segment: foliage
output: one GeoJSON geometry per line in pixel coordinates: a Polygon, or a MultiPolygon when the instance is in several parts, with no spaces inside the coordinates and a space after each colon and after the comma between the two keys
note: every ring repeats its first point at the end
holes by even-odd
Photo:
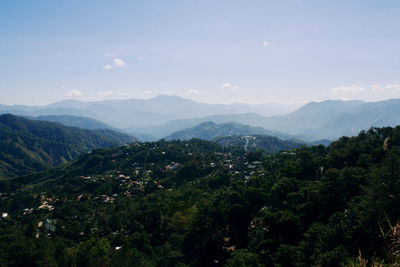
{"type": "Polygon", "coordinates": [[[133,137],[115,132],[110,130],[102,129],[90,131],[73,127],[67,127],[57,123],[41,121],[34,121],[8,114],[0,115],[0,177],[10,177],[27,174],[32,172],[44,170],[52,166],[56,166],[67,162],[75,158],[79,155],[96,148],[115,146],[135,141],[133,137]]]}
{"type": "Polygon", "coordinates": [[[328,146],[301,147],[273,154],[263,154],[258,151],[249,152],[235,147],[224,147],[212,142],[199,140],[143,143],[134,143],[125,146],[94,150],[69,163],[44,172],[18,177],[4,182],[0,196],[0,211],[8,214],[0,219],[0,263],[18,267],[27,263],[32,266],[266,266],[394,266],[398,262],[400,198],[400,127],[392,128],[371,128],[352,138],[344,137],[328,146]]]}

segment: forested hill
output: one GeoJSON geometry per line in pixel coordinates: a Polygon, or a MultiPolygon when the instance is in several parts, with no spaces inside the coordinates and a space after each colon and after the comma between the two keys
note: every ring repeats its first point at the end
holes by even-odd
{"type": "Polygon", "coordinates": [[[284,141],[272,136],[262,135],[250,135],[238,136],[224,136],[213,139],[213,141],[221,145],[226,146],[238,146],[243,148],[248,151],[255,151],[261,149],[266,153],[275,153],[284,150],[289,150],[297,148],[305,145],[304,143],[289,141],[288,140],[284,141]]]}
{"type": "Polygon", "coordinates": [[[230,122],[232,123],[225,123],[217,124],[213,122],[209,121],[193,127],[178,131],[170,135],[165,138],[167,140],[189,140],[193,138],[197,138],[209,141],[221,136],[246,135],[261,135],[284,136],[288,138],[291,137],[286,134],[268,130],[260,127],[254,127],[238,123],[230,122]]]}
{"type": "Polygon", "coordinates": [[[117,129],[112,127],[109,125],[97,120],[91,118],[85,117],[76,116],[68,115],[42,115],[44,116],[33,117],[31,118],[44,121],[57,122],[62,124],[66,126],[75,127],[92,130],[98,129],[102,129],[117,130],[117,129]]]}
{"type": "Polygon", "coordinates": [[[109,130],[88,130],[72,127],[67,127],[61,124],[57,123],[42,121],[35,121],[8,114],[0,115],[0,177],[11,177],[25,174],[41,170],[64,163],[73,159],[81,154],[97,148],[117,146],[136,141],[134,137],[109,130]]]}
{"type": "Polygon", "coordinates": [[[51,265],[56,266],[297,266],[367,266],[362,262],[377,266],[398,261],[400,217],[400,127],[389,127],[362,132],[356,137],[344,137],[328,146],[303,147],[270,155],[236,149],[201,140],[143,143],[133,143],[126,146],[95,150],[67,164],[42,172],[0,182],[0,262],[10,266],[20,266],[28,263],[33,266],[51,265]]]}

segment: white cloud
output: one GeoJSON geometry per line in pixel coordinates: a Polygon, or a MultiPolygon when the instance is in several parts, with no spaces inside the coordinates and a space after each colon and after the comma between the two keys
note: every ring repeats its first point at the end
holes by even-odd
{"type": "Polygon", "coordinates": [[[106,52],[104,55],[104,57],[115,57],[116,55],[114,53],[110,52],[106,52]]]}
{"type": "Polygon", "coordinates": [[[126,64],[122,59],[118,58],[114,58],[112,61],[114,62],[112,64],[108,64],[103,67],[105,70],[109,70],[114,68],[117,67],[121,67],[121,68],[125,66],[126,64]]]}
{"type": "Polygon", "coordinates": [[[238,86],[230,83],[224,83],[221,88],[224,90],[228,90],[226,89],[233,90],[237,90],[242,89],[238,86]]]}
{"type": "Polygon", "coordinates": [[[143,92],[144,95],[148,95],[154,93],[152,91],[148,90],[147,90],[143,92]]]}
{"type": "Polygon", "coordinates": [[[263,46],[265,47],[269,46],[269,42],[267,41],[263,41],[263,46]]]}
{"type": "Polygon", "coordinates": [[[143,56],[139,56],[140,61],[141,60],[144,60],[146,58],[143,56]]]}
{"type": "Polygon", "coordinates": [[[370,88],[373,90],[371,91],[378,92],[382,91],[385,89],[381,86],[376,84],[375,85],[371,85],[370,88]]]}
{"type": "Polygon", "coordinates": [[[400,84],[388,84],[385,86],[383,86],[376,84],[372,85],[369,87],[373,90],[371,91],[378,92],[382,92],[388,89],[390,90],[399,91],[400,91],[400,84]]]}
{"type": "Polygon", "coordinates": [[[354,85],[350,86],[342,86],[334,88],[331,89],[332,92],[337,95],[341,94],[354,93],[358,93],[366,90],[365,89],[365,88],[360,86],[354,85]]]}
{"type": "Polygon", "coordinates": [[[125,66],[125,62],[121,59],[117,58],[114,58],[113,61],[113,66],[116,67],[123,67],[125,66]]]}
{"type": "Polygon", "coordinates": [[[384,88],[391,89],[396,91],[400,91],[400,84],[389,84],[384,88]]]}
{"type": "Polygon", "coordinates": [[[108,96],[113,94],[113,91],[100,91],[96,93],[99,95],[102,96],[108,96]]]}
{"type": "Polygon", "coordinates": [[[221,88],[223,89],[227,89],[231,88],[232,84],[228,83],[224,83],[221,88]]]}
{"type": "Polygon", "coordinates": [[[76,89],[73,89],[67,92],[67,96],[72,97],[78,97],[83,95],[83,92],[80,91],[76,89]]]}
{"type": "Polygon", "coordinates": [[[194,89],[191,89],[187,92],[191,95],[195,95],[199,93],[199,91],[194,89]]]}

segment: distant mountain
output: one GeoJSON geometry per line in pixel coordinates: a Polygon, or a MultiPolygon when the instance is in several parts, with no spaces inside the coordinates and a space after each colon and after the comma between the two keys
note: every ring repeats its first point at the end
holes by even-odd
{"type": "MultiPolygon", "coordinates": [[[[271,118],[265,118],[261,125],[267,129],[271,128],[290,133],[290,134],[311,136],[315,138],[329,138],[341,136],[343,134],[336,134],[331,130],[336,131],[343,129],[343,127],[339,126],[331,127],[330,123],[339,117],[352,111],[365,102],[359,101],[337,101],[327,100],[329,101],[317,102],[311,102],[291,113],[286,115],[270,117],[271,118]]],[[[359,129],[355,134],[359,132],[359,129]]]]}
{"type": "Polygon", "coordinates": [[[119,131],[115,128],[100,121],[90,118],[77,116],[67,115],[44,115],[42,116],[34,117],[30,117],[27,119],[39,120],[43,121],[56,122],[60,123],[66,126],[75,127],[92,130],[99,129],[106,129],[119,131]]]}
{"type": "Polygon", "coordinates": [[[245,136],[224,136],[213,139],[213,141],[221,145],[226,146],[238,146],[243,148],[248,151],[255,151],[259,149],[263,149],[265,153],[275,153],[284,150],[289,150],[297,148],[305,145],[304,143],[300,143],[291,141],[284,141],[272,136],[260,135],[249,135],[245,136]]]}
{"type": "Polygon", "coordinates": [[[355,135],[362,130],[367,130],[371,127],[395,126],[400,124],[400,117],[397,115],[400,111],[400,99],[393,99],[379,102],[370,102],[366,103],[361,101],[334,101],[312,102],[297,110],[287,115],[277,116],[266,118],[263,123],[256,125],[269,129],[274,129],[296,135],[300,135],[311,136],[316,139],[333,139],[344,135],[349,136],[355,135]]]}
{"type": "Polygon", "coordinates": [[[318,139],[333,139],[343,135],[352,135],[356,134],[363,129],[367,129],[372,126],[367,123],[362,126],[354,127],[348,124],[354,123],[360,119],[352,117],[346,120],[346,116],[360,106],[368,105],[373,103],[365,103],[361,101],[326,101],[318,103],[314,101],[289,114],[269,117],[262,116],[254,113],[232,114],[213,115],[202,118],[198,118],[181,120],[174,120],[159,126],[153,126],[135,130],[135,132],[146,134],[160,138],[167,136],[177,131],[194,126],[206,121],[211,121],[215,123],[222,123],[235,122],[256,127],[260,127],[274,131],[270,135],[286,140],[295,137],[308,142],[318,139]],[[348,120],[349,123],[345,124],[340,123],[348,120]],[[286,135],[281,134],[286,133],[286,135]]]}
{"type": "Polygon", "coordinates": [[[312,141],[307,143],[308,145],[313,146],[321,145],[325,146],[329,146],[333,141],[334,140],[324,139],[320,139],[318,140],[312,141]]]}
{"type": "Polygon", "coordinates": [[[176,139],[185,140],[189,140],[193,138],[197,138],[205,140],[212,140],[217,137],[224,136],[250,135],[271,135],[275,132],[258,127],[253,127],[237,123],[229,123],[217,124],[213,122],[205,122],[196,126],[176,132],[170,135],[165,138],[167,140],[178,140],[176,139]]]}
{"type": "MultiPolygon", "coordinates": [[[[164,138],[178,131],[193,127],[205,122],[213,122],[217,124],[226,123],[232,123],[232,122],[254,126],[258,126],[264,123],[266,118],[258,114],[252,113],[243,113],[241,114],[230,114],[214,115],[201,118],[197,118],[177,120],[173,120],[166,123],[162,125],[146,127],[145,128],[127,129],[126,130],[136,136],[136,134],[144,134],[152,136],[159,139],[164,138]]],[[[270,130],[267,134],[283,139],[290,139],[294,137],[290,135],[279,131],[270,130]]]]}
{"type": "Polygon", "coordinates": [[[286,113],[295,109],[298,105],[292,104],[270,103],[253,105],[247,104],[232,104],[228,105],[220,104],[211,104],[201,103],[175,96],[170,96],[162,95],[149,99],[108,100],[106,101],[84,102],[73,100],[66,100],[54,103],[43,107],[13,106],[0,105],[0,113],[11,113],[21,115],[39,116],[42,115],[69,115],[89,117],[99,120],[117,128],[135,128],[146,127],[165,124],[169,121],[173,120],[197,118],[221,114],[234,114],[251,112],[269,116],[286,113]]]}
{"type": "Polygon", "coordinates": [[[74,127],[68,127],[58,123],[43,121],[36,121],[8,114],[0,115],[0,177],[12,177],[46,169],[46,168],[64,163],[75,158],[79,155],[93,149],[113,146],[117,146],[136,141],[134,137],[106,129],[96,130],[87,130],[74,127]]]}
{"type": "MultiPolygon", "coordinates": [[[[400,113],[400,99],[385,100],[387,101],[373,102],[328,100],[321,102],[311,102],[295,111],[289,114],[269,117],[266,117],[256,114],[249,113],[211,116],[203,118],[199,118],[188,120],[178,120],[169,122],[161,126],[149,127],[146,129],[137,129],[136,132],[143,132],[151,135],[157,132],[164,133],[173,129],[182,130],[178,128],[185,126],[190,127],[194,124],[206,121],[212,121],[216,123],[231,122],[236,122],[266,129],[277,131],[308,142],[324,139],[333,140],[341,136],[353,136],[362,130],[367,130],[372,127],[384,127],[389,126],[393,127],[400,124],[400,116],[396,115],[400,113]]],[[[273,134],[272,135],[282,139],[289,139],[284,137],[273,134]]]]}
{"type": "Polygon", "coordinates": [[[344,135],[349,136],[356,135],[359,131],[368,129],[373,126],[377,127],[394,126],[400,124],[400,117],[396,115],[400,110],[400,99],[395,99],[377,102],[329,100],[321,102],[311,102],[290,113],[276,116],[277,112],[267,112],[268,108],[279,109],[288,111],[294,109],[291,105],[271,103],[263,105],[234,104],[230,105],[200,103],[175,96],[159,96],[154,98],[145,100],[138,99],[101,101],[93,102],[84,102],[72,100],[58,102],[44,107],[10,106],[0,105],[0,113],[10,113],[28,116],[55,115],[68,115],[90,117],[117,128],[123,129],[142,137],[143,140],[153,140],[167,137],[177,131],[192,127],[204,122],[211,121],[215,123],[226,123],[235,122],[287,134],[287,138],[273,134],[279,138],[286,139],[296,136],[296,138],[309,142],[322,139],[332,140],[344,135]]]}

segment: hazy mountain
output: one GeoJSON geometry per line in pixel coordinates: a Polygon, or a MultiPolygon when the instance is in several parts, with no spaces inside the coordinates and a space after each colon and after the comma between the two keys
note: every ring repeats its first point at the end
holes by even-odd
{"type": "MultiPolygon", "coordinates": [[[[250,125],[256,126],[261,125],[265,122],[266,117],[253,113],[243,113],[241,114],[234,114],[214,115],[201,118],[196,118],[177,120],[173,120],[166,123],[162,125],[152,126],[143,128],[139,128],[127,129],[126,130],[133,133],[137,133],[146,134],[154,137],[160,139],[172,134],[175,132],[199,125],[200,124],[206,122],[213,122],[218,124],[223,123],[229,123],[233,122],[250,125]]],[[[278,136],[284,139],[288,139],[294,137],[287,134],[280,132],[274,131],[270,131],[271,135],[278,136]]]]}
{"type": "Polygon", "coordinates": [[[278,129],[281,131],[286,131],[295,134],[303,134],[313,136],[320,134],[319,130],[325,131],[322,127],[343,114],[350,112],[363,103],[362,101],[339,101],[327,100],[329,101],[317,102],[311,102],[291,113],[286,115],[270,117],[265,119],[261,126],[268,128],[278,129]]]}
{"type": "MultiPolygon", "coordinates": [[[[334,139],[344,135],[355,135],[361,130],[366,130],[373,126],[393,126],[400,123],[399,117],[396,115],[400,108],[400,99],[375,102],[328,100],[321,102],[311,102],[292,112],[284,115],[270,116],[266,116],[265,110],[274,104],[258,105],[235,104],[229,105],[200,103],[175,96],[159,96],[154,98],[145,100],[136,99],[124,100],[114,100],[91,102],[83,102],[74,100],[62,101],[43,107],[11,106],[0,105],[0,113],[9,112],[16,114],[36,116],[45,115],[69,115],[89,117],[101,121],[114,127],[123,129],[141,136],[146,140],[152,140],[166,137],[177,131],[192,127],[204,122],[211,121],[215,123],[224,123],[235,122],[274,131],[287,133],[287,138],[273,134],[280,138],[285,139],[295,136],[308,142],[321,139],[334,139]]],[[[279,107],[290,109],[288,105],[283,104],[279,107]]],[[[270,112],[271,115],[276,113],[270,112]]]]}
{"type": "Polygon", "coordinates": [[[213,139],[213,141],[224,146],[238,146],[243,148],[248,151],[255,151],[259,149],[263,149],[265,153],[275,153],[284,150],[290,150],[304,145],[304,143],[300,143],[291,141],[284,141],[275,137],[271,136],[261,135],[248,135],[246,136],[224,136],[213,139]]]}
{"type": "Polygon", "coordinates": [[[97,120],[91,118],[69,115],[45,115],[43,116],[34,117],[30,117],[27,119],[39,120],[43,121],[56,122],[60,123],[66,126],[75,127],[92,130],[99,129],[106,129],[119,131],[119,130],[109,125],[97,120]]]}
{"type": "Polygon", "coordinates": [[[0,104],[0,114],[5,114],[10,113],[18,115],[31,115],[37,110],[41,109],[43,107],[32,106],[14,105],[4,105],[0,104]]]}
{"type": "Polygon", "coordinates": [[[205,122],[196,126],[176,132],[170,135],[165,138],[167,140],[178,140],[176,139],[185,140],[189,140],[193,138],[197,138],[205,140],[212,140],[217,137],[223,136],[252,135],[269,135],[276,134],[276,132],[271,131],[258,127],[253,127],[237,123],[229,123],[217,124],[213,122],[205,122]]]}
{"type": "Polygon", "coordinates": [[[109,100],[93,102],[82,102],[74,100],[68,100],[62,101],[48,105],[48,107],[57,108],[66,107],[75,109],[84,110],[92,108],[96,105],[111,107],[116,107],[121,110],[134,110],[147,112],[157,114],[165,114],[174,115],[180,118],[186,117],[187,118],[200,117],[217,114],[244,113],[256,113],[267,116],[271,116],[290,112],[301,106],[298,104],[270,102],[263,104],[247,104],[243,103],[227,104],[211,104],[196,102],[192,100],[179,97],[179,96],[160,95],[150,99],[109,100]]]}
{"type": "Polygon", "coordinates": [[[213,115],[224,114],[232,114],[253,112],[268,116],[285,113],[293,110],[298,106],[294,104],[269,103],[256,105],[246,104],[232,104],[228,105],[220,104],[211,104],[201,103],[175,96],[168,96],[163,95],[148,99],[109,100],[105,101],[83,102],[75,100],[65,100],[41,107],[15,106],[0,106],[0,113],[11,113],[15,114],[36,116],[43,115],[69,115],[89,117],[99,120],[117,128],[126,128],[135,129],[141,127],[146,127],[164,124],[172,120],[199,118],[213,115]]]}
{"type": "Polygon", "coordinates": [[[43,121],[32,120],[8,114],[0,115],[0,177],[9,177],[46,169],[51,166],[55,166],[73,159],[79,155],[93,149],[121,145],[136,141],[134,137],[106,129],[96,130],[87,130],[74,127],[68,127],[58,123],[43,121]]]}
{"type": "Polygon", "coordinates": [[[284,139],[292,138],[289,136],[294,136],[307,142],[323,139],[335,139],[343,135],[350,136],[357,134],[360,130],[367,130],[371,127],[375,127],[394,126],[400,124],[400,117],[396,115],[400,112],[400,99],[394,99],[377,102],[348,101],[331,100],[320,102],[312,102],[289,114],[269,117],[265,117],[257,114],[248,113],[244,114],[235,114],[211,116],[193,119],[172,121],[160,126],[152,127],[145,129],[136,129],[137,132],[141,132],[152,135],[159,134],[169,134],[174,130],[181,130],[181,127],[192,127],[197,124],[206,121],[212,121],[216,123],[236,122],[266,129],[287,133],[288,137],[283,137],[272,134],[274,136],[284,139]]]}
{"type": "Polygon", "coordinates": [[[333,141],[334,140],[324,139],[320,139],[316,140],[307,142],[308,145],[311,146],[321,145],[325,146],[329,146],[333,141]]]}
{"type": "MultiPolygon", "coordinates": [[[[365,103],[361,101],[325,101],[323,102],[312,102],[304,106],[289,114],[269,117],[262,116],[254,113],[230,114],[216,115],[199,118],[180,120],[174,120],[162,125],[136,129],[135,132],[143,133],[160,138],[167,136],[176,131],[182,130],[189,127],[192,127],[206,121],[211,121],[215,123],[222,123],[235,122],[256,127],[260,127],[278,132],[280,135],[275,132],[271,135],[284,139],[293,138],[293,135],[300,139],[307,141],[311,141],[317,139],[327,138],[329,139],[336,138],[344,134],[348,134],[347,125],[340,126],[340,125],[331,126],[332,123],[349,112],[353,112],[361,105],[368,105],[374,103],[365,103]],[[282,136],[282,132],[287,133],[286,136],[282,136]]],[[[361,126],[355,128],[354,134],[363,129],[361,126]]],[[[356,117],[351,120],[358,120],[356,117]]],[[[372,126],[366,126],[367,129],[372,126]]]]}
{"type": "Polygon", "coordinates": [[[400,124],[400,118],[396,115],[400,110],[400,99],[393,99],[391,100],[377,102],[345,101],[325,101],[317,103],[312,102],[297,110],[287,115],[270,117],[265,119],[263,123],[255,125],[261,126],[267,129],[274,129],[292,134],[310,136],[314,138],[321,139],[325,138],[330,139],[337,138],[343,135],[354,135],[363,130],[367,130],[372,127],[394,126],[400,124]]]}

